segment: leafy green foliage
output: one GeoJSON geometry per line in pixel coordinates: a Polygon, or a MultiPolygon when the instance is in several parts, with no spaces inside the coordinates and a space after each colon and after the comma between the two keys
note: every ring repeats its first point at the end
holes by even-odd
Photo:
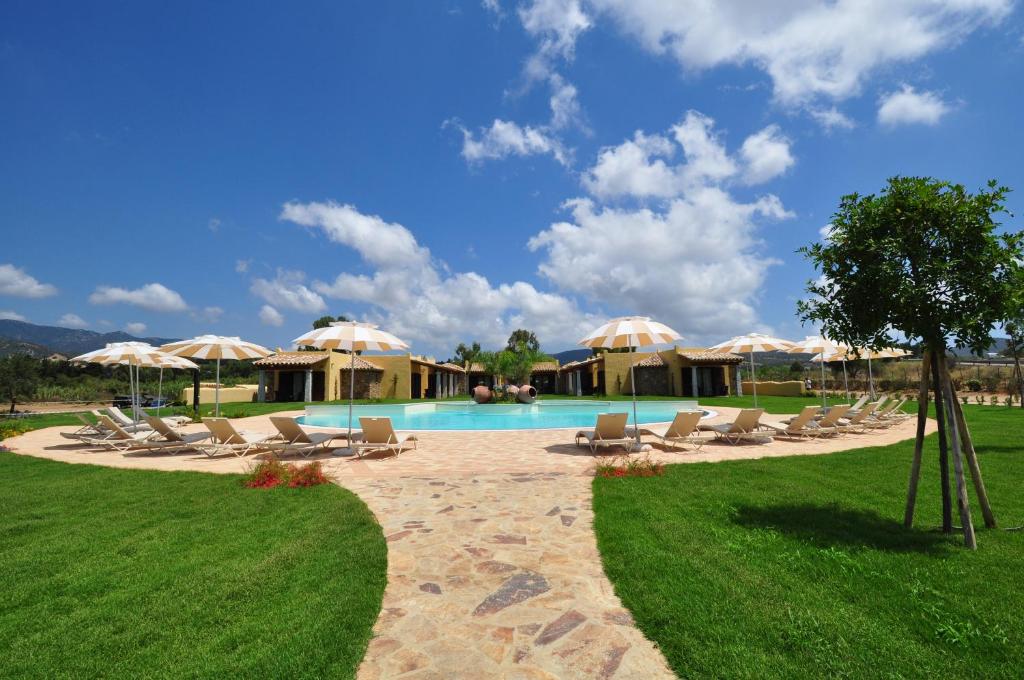
{"type": "Polygon", "coordinates": [[[332,322],[338,322],[349,321],[349,319],[343,315],[333,317],[329,315],[325,315],[313,321],[312,324],[312,329],[319,329],[328,327],[332,322]]]}
{"type": "Polygon", "coordinates": [[[482,351],[479,343],[474,341],[468,346],[464,343],[460,343],[456,349],[453,357],[450,361],[461,366],[472,364],[477,361],[482,351]]]}
{"type": "Polygon", "coordinates": [[[33,396],[39,379],[39,360],[23,354],[16,354],[0,358],[0,393],[6,402],[10,402],[10,412],[15,413],[17,399],[28,399],[33,396]]]}
{"type": "Polygon", "coordinates": [[[531,331],[524,329],[516,329],[509,336],[506,347],[506,351],[519,351],[520,346],[525,346],[526,349],[539,352],[540,348],[540,344],[535,334],[531,331]]]}
{"type": "Polygon", "coordinates": [[[893,330],[937,348],[945,348],[949,341],[980,353],[991,344],[991,330],[1005,315],[1011,280],[1021,254],[1021,234],[998,234],[997,215],[1006,212],[1004,202],[1008,189],[990,181],[987,189],[971,195],[963,186],[928,178],[894,177],[880,195],[845,195],[833,217],[827,240],[799,249],[811,260],[823,278],[807,285],[814,298],[798,303],[801,319],[820,324],[827,336],[851,344],[878,348],[892,343],[888,334],[893,330]]]}

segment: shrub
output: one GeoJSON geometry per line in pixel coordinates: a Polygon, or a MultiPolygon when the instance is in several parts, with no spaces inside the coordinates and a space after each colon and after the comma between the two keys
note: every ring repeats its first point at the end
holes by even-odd
{"type": "Polygon", "coordinates": [[[660,476],[664,474],[664,464],[651,460],[649,456],[630,460],[627,456],[618,456],[607,462],[598,462],[596,466],[596,475],[604,478],[627,477],[645,477],[660,476]]]}
{"type": "Polygon", "coordinates": [[[990,400],[990,404],[994,406],[998,404],[999,400],[999,398],[995,395],[991,395],[990,400]]]}
{"type": "Polygon", "coordinates": [[[289,488],[313,486],[328,483],[332,480],[325,474],[319,461],[315,461],[304,466],[289,465],[292,471],[292,476],[288,483],[289,488]]]}
{"type": "Polygon", "coordinates": [[[244,485],[248,488],[272,488],[288,482],[291,472],[288,465],[281,462],[272,455],[258,463],[245,480],[244,485]]]}
{"type": "Polygon", "coordinates": [[[984,404],[984,397],[980,395],[975,395],[975,399],[978,405],[980,405],[984,404]]]}
{"type": "Polygon", "coordinates": [[[976,379],[967,379],[966,383],[968,390],[972,392],[979,392],[981,389],[981,382],[976,379]]]}
{"type": "Polygon", "coordinates": [[[17,436],[26,432],[30,429],[27,424],[16,419],[4,419],[0,421],[0,441],[12,437],[17,436]]]}
{"type": "Polygon", "coordinates": [[[243,483],[248,488],[273,488],[279,486],[286,486],[290,488],[306,487],[329,483],[331,479],[323,470],[320,461],[315,461],[304,466],[288,463],[283,463],[271,454],[264,460],[258,463],[249,473],[243,483]]]}
{"type": "Polygon", "coordinates": [[[1012,397],[1008,396],[1004,398],[1004,402],[1005,406],[1010,407],[1013,405],[1013,401],[1012,397]]]}

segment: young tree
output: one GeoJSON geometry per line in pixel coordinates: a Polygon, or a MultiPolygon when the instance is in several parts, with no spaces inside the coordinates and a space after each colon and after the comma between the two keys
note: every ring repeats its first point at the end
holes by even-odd
{"type": "Polygon", "coordinates": [[[851,345],[878,348],[891,344],[890,333],[894,331],[925,346],[918,414],[918,428],[905,517],[907,527],[912,523],[927,412],[929,372],[931,377],[939,429],[940,467],[944,531],[952,532],[952,519],[946,427],[950,426],[959,508],[967,545],[973,547],[974,540],[960,458],[960,444],[964,449],[987,525],[995,526],[970,437],[950,382],[945,356],[950,343],[980,351],[991,345],[991,328],[1005,317],[1011,282],[1021,254],[1021,234],[997,234],[1007,189],[991,181],[986,188],[973,195],[962,186],[929,178],[895,177],[879,195],[847,195],[842,198],[826,240],[801,249],[823,276],[807,286],[813,297],[798,304],[801,319],[821,324],[824,334],[851,345]]]}
{"type": "Polygon", "coordinates": [[[15,413],[17,400],[31,398],[34,394],[38,383],[39,369],[39,361],[28,355],[20,354],[0,358],[0,390],[5,400],[9,401],[11,414],[15,413]]]}
{"type": "Polygon", "coordinates": [[[312,322],[312,328],[315,329],[326,328],[333,322],[349,321],[349,319],[343,315],[339,315],[338,317],[333,317],[328,314],[317,319],[312,322]]]}
{"type": "Polygon", "coordinates": [[[450,361],[466,368],[466,388],[467,394],[470,390],[469,379],[469,374],[470,368],[474,362],[476,362],[481,353],[481,347],[478,342],[474,342],[469,346],[460,342],[455,351],[454,356],[450,361]]]}
{"type": "Polygon", "coordinates": [[[525,329],[516,329],[509,337],[507,343],[506,350],[511,351],[518,351],[517,349],[520,345],[524,345],[535,352],[540,350],[540,345],[536,335],[532,332],[525,329]]]}

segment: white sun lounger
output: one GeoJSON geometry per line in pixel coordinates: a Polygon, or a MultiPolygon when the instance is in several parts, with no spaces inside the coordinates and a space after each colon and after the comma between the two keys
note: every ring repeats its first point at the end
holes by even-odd
{"type": "Polygon", "coordinates": [[[224,453],[231,453],[239,457],[255,451],[269,449],[268,443],[277,436],[270,434],[236,430],[227,418],[210,417],[212,418],[203,418],[203,422],[212,434],[212,439],[194,446],[210,457],[224,453]]]}
{"type": "Polygon", "coordinates": [[[396,456],[402,452],[406,444],[411,442],[414,450],[417,445],[417,438],[413,433],[395,432],[390,417],[359,417],[362,435],[357,441],[354,435],[350,446],[360,458],[364,450],[386,450],[394,452],[396,456]]]}
{"type": "Polygon", "coordinates": [[[575,436],[576,445],[580,446],[581,440],[586,440],[592,453],[596,453],[597,446],[621,446],[630,451],[636,443],[635,436],[631,437],[625,428],[628,418],[628,413],[603,413],[598,415],[594,430],[588,430],[578,431],[575,436]]]}
{"type": "MultiPolygon", "coordinates": [[[[271,416],[270,421],[278,431],[280,440],[269,443],[270,448],[276,452],[285,453],[298,453],[307,457],[313,454],[317,449],[326,450],[330,448],[329,444],[335,440],[347,438],[347,433],[306,432],[293,417],[279,416],[271,416]]],[[[356,430],[353,434],[353,440],[362,434],[356,430]]]]}
{"type": "Polygon", "coordinates": [[[788,438],[814,438],[826,434],[835,434],[838,430],[833,426],[823,427],[814,421],[815,416],[819,413],[820,408],[816,406],[807,406],[802,409],[801,413],[787,423],[781,422],[760,422],[761,427],[772,431],[773,435],[788,438]]]}
{"type": "Polygon", "coordinates": [[[726,423],[714,425],[701,426],[701,430],[712,431],[717,439],[723,439],[731,444],[737,444],[741,441],[766,441],[770,442],[772,438],[770,434],[759,430],[760,418],[765,409],[757,408],[755,409],[742,409],[733,423],[726,423]]]}
{"type": "Polygon", "coordinates": [[[155,434],[152,429],[135,432],[129,432],[106,415],[99,414],[99,423],[106,432],[96,437],[82,437],[80,441],[93,446],[122,451],[143,446],[147,440],[155,434]]]}
{"type": "MultiPolygon", "coordinates": [[[[695,451],[699,451],[708,439],[698,435],[699,430],[698,426],[703,413],[699,411],[678,411],[670,425],[649,425],[640,427],[641,435],[650,435],[656,437],[662,444],[671,446],[674,451],[677,444],[692,444],[695,451]]],[[[634,431],[629,427],[626,434],[630,434],[634,431]]]]}

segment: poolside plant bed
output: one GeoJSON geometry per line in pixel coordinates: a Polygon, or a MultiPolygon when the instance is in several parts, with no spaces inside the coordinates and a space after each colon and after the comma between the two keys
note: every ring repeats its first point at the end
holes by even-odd
{"type": "MultiPolygon", "coordinates": [[[[965,550],[960,534],[942,535],[938,472],[934,463],[922,471],[915,527],[906,531],[902,526],[909,462],[913,454],[913,440],[899,444],[827,455],[667,466],[664,477],[594,479],[595,528],[606,572],[643,632],[660,646],[673,669],[682,677],[819,677],[824,675],[856,677],[1014,677],[1024,665],[1024,590],[1019,587],[1024,570],[1024,531],[978,529],[978,551],[965,550]]],[[[992,505],[1002,528],[1024,525],[1024,415],[1018,410],[967,406],[964,413],[973,433],[992,505]]],[[[935,435],[926,440],[925,461],[937,460],[935,435]]]]}
{"type": "Polygon", "coordinates": [[[362,501],[336,484],[255,491],[244,488],[241,475],[141,471],[66,464],[0,452],[0,538],[0,567],[5,585],[0,591],[0,667],[5,677],[353,677],[366,648],[385,586],[386,550],[381,529],[362,501]]]}

